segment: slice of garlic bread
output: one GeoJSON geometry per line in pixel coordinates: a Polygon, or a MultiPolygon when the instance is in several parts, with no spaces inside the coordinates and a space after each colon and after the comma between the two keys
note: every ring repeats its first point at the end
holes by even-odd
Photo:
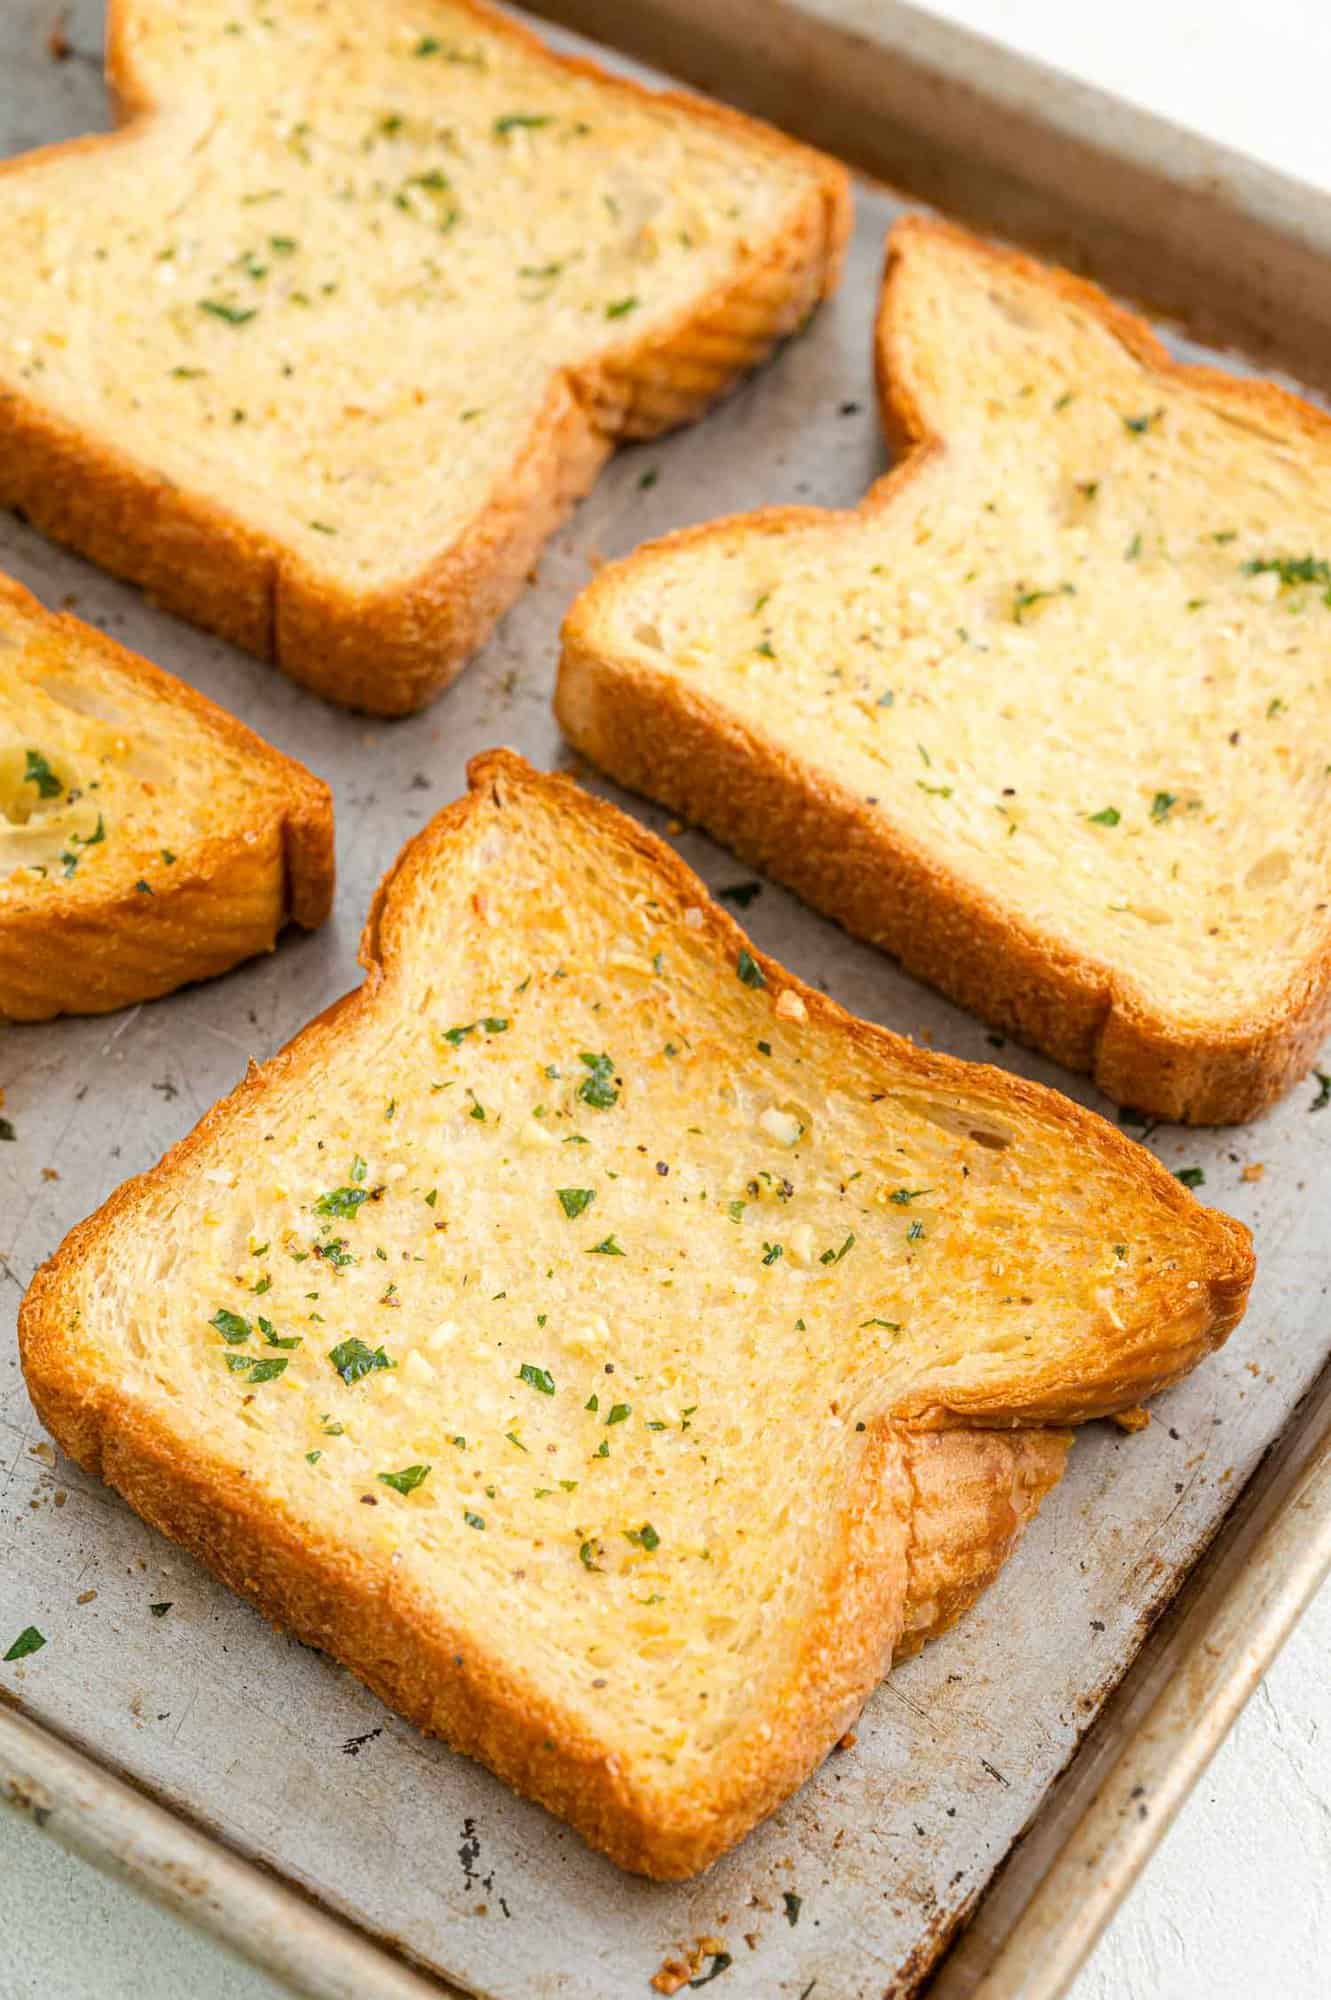
{"type": "Polygon", "coordinates": [[[853,1018],[755,951],[668,848],[608,806],[500,751],[473,763],[470,792],[410,844],[380,891],[364,937],[365,983],[249,1078],[153,1171],[126,1186],[37,1274],[21,1311],[22,1364],[37,1408],[64,1448],[303,1639],[333,1652],[394,1706],[565,1817],[625,1867],[673,1877],[701,1869],[799,1784],[845,1729],[892,1657],[947,1624],[992,1574],[1061,1467],[1066,1437],[1044,1430],[1133,1405],[1205,1356],[1242,1315],[1253,1265],[1244,1228],[1199,1204],[1143,1148],[1050,1091],[930,1053],[853,1018]]]}
{"type": "Polygon", "coordinates": [[[191,689],[71,616],[50,615],[22,586],[0,576],[0,1017],[32,1021],[61,1013],[102,1013],[220,972],[271,946],[288,920],[313,929],[329,914],[333,884],[333,816],[328,787],[191,689]]]}
{"type": "Polygon", "coordinates": [[[335,700],[388,715],[418,708],[450,680],[520,589],[546,537],[593,480],[616,442],[692,420],[801,322],[835,281],[849,219],[848,179],[836,164],[739,115],[678,93],[658,94],[553,54],[515,22],[471,0],[110,0],[108,73],[123,119],[121,131],[14,160],[0,172],[0,500],[22,508],[36,525],[335,700]]]}
{"type": "Polygon", "coordinates": [[[974,1011],[1094,1078],[1116,1100],[1198,1124],[1248,1119],[1312,1063],[1331,1009],[1331,761],[1331,425],[1323,414],[1274,386],[1173,363],[1148,329],[1089,285],[936,223],[910,220],[893,232],[877,338],[884,418],[908,458],[850,515],[779,509],[676,536],[605,570],[572,610],[557,703],[567,735],[599,765],[699,822],[974,1011]]]}

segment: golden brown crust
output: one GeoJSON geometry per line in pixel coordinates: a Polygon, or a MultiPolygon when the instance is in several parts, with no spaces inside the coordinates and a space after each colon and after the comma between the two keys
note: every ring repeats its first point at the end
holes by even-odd
{"type": "MultiPolygon", "coordinates": [[[[100,1369],[94,1345],[69,1318],[80,1266],[266,1091],[290,1077],[318,1073],[326,1053],[375,1017],[413,943],[413,909],[470,817],[528,786],[661,872],[667,892],[700,909],[703,936],[731,962],[742,934],[665,844],[564,778],[541,775],[503,750],[472,760],[470,796],[447,806],[407,848],[379,887],[361,944],[367,979],[248,1077],[150,1172],[118,1190],[99,1213],[77,1227],[32,1281],[19,1315],[22,1364],[38,1415],[70,1454],[118,1489],[141,1514],[305,1641],[330,1651],[399,1711],[558,1813],[623,1867],[669,1879],[701,1870],[800,1783],[839,1738],[891,1660],[947,1626],[991,1578],[1062,1469],[1067,1436],[1041,1429],[1005,1434],[962,1428],[920,1434],[918,1423],[971,1422],[948,1411],[892,1412],[867,1427],[829,1544],[837,1553],[778,1700],[731,1748],[705,1791],[666,1791],[627,1770],[613,1743],[551,1704],[513,1658],[492,1656],[444,1623],[384,1564],[317,1535],[219,1453],[182,1451],[157,1418],[100,1369]]],[[[773,991],[797,994],[811,1017],[892,1062],[909,1084],[982,1084],[1064,1126],[1081,1145],[1106,1151],[1132,1188],[1166,1212],[1195,1219],[1198,1204],[1142,1150],[1106,1124],[1039,1087],[920,1049],[854,1017],[755,952],[773,991]]],[[[1200,1322],[1190,1326],[1183,1293],[1161,1306],[1157,1354],[1173,1335],[1179,1367],[1222,1339],[1241,1311],[1253,1265],[1242,1226],[1208,1215],[1212,1282],[1197,1288],[1200,1322]]],[[[1049,1399],[1056,1413],[1128,1406],[1140,1399],[1140,1375],[1105,1358],[1098,1386],[1089,1380],[1049,1399]]],[[[978,1421],[1006,1426],[1043,1421],[1047,1410],[994,1401],[978,1421]]]]}
{"type": "Polygon", "coordinates": [[[906,1465],[912,1488],[911,1534],[905,1616],[893,1659],[909,1658],[950,1627],[993,1581],[1046,1496],[1062,1476],[1073,1435],[1064,1429],[1006,1433],[955,1430],[908,1435],[906,1465]]]}
{"type": "Polygon", "coordinates": [[[655,798],[707,829],[748,860],[982,1018],[1093,1080],[1111,1099],[1167,1119],[1199,1125],[1247,1122],[1277,1100],[1311,1065],[1331,1023],[1331,934],[1271,1006],[1208,1031],[1186,1028],[1150,1007],[1124,982],[954,872],[936,854],[871,812],[854,792],[802,763],[679,680],[608,653],[600,637],[600,606],[629,564],[737,532],[782,535],[802,526],[848,520],[890,508],[944,443],[930,433],[909,386],[910,372],[897,345],[893,280],[913,241],[943,234],[964,243],[968,254],[1019,270],[1096,317],[1147,367],[1190,380],[1256,416],[1295,426],[1324,450],[1331,442],[1331,419],[1278,386],[1174,362],[1148,326],[1088,282],[975,238],[947,223],[912,216],[896,225],[889,238],[875,349],[883,427],[903,461],[872,487],[856,511],[773,508],[702,524],[659,539],[605,570],[576,601],[566,619],[555,706],[563,731],[582,753],[625,785],[655,798]]]}
{"type": "Polygon", "coordinates": [[[316,929],[330,913],[334,882],[334,838],[331,794],[324,783],[190,687],[72,616],[47,612],[21,585],[0,576],[0,602],[43,628],[54,646],[66,645],[72,673],[86,655],[168,708],[185,712],[230,754],[242,756],[265,773],[269,788],[245,823],[225,826],[197,841],[149,896],[137,891],[96,894],[79,881],[56,908],[47,897],[10,895],[0,907],[0,1017],[31,1021],[63,1013],[96,1014],[159,996],[187,982],[212,976],[272,947],[287,922],[316,929]]]}
{"type": "MultiPolygon", "coordinates": [[[[838,164],[735,111],[679,91],[659,93],[617,77],[620,87],[735,132],[786,160],[801,158],[815,172],[812,187],[769,239],[757,243],[731,280],[651,336],[625,342],[591,367],[555,377],[540,415],[504,482],[482,514],[419,574],[387,589],[354,593],[313,572],[296,553],[207,500],[182,490],[100,437],[60,421],[35,398],[13,395],[0,401],[0,505],[21,511],[42,532],[145,588],[165,608],[278,665],[303,685],[349,707],[383,715],[413,713],[448,685],[517,596],[547,538],[586,492],[619,439],[642,439],[694,421],[753,368],[837,286],[851,221],[850,178],[838,164]]],[[[0,173],[17,173],[35,159],[129,144],[159,108],[130,57],[129,0],[110,0],[106,75],[123,129],[0,163],[0,173]]],[[[586,59],[556,56],[536,36],[477,0],[463,0],[487,33],[508,35],[563,68],[603,81],[609,73],[586,59]]]]}

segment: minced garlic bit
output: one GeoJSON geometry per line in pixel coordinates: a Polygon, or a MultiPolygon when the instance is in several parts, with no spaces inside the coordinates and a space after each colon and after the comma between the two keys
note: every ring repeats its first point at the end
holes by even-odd
{"type": "Polygon", "coordinates": [[[798,1142],[804,1130],[803,1124],[795,1114],[775,1106],[770,1106],[759,1115],[758,1125],[773,1141],[791,1148],[798,1142]]]}

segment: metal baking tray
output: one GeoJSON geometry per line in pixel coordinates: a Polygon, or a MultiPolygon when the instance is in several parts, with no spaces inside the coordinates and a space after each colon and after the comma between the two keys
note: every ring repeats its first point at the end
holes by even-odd
{"type": "MultiPolygon", "coordinates": [[[[9,518],[0,518],[0,566],[185,677],[333,781],[342,879],[330,925],[220,980],[114,1017],[0,1031],[0,1085],[17,1140],[0,1148],[0,1643],[34,1622],[49,1644],[0,1672],[0,1793],[54,1835],[185,1912],[308,1995],[377,2000],[475,1992],[497,2000],[608,2000],[643,1992],[664,1957],[692,1947],[726,2000],[903,2000],[932,1976],[937,1996],[1044,2000],[1061,1993],[1331,1561],[1330,1118],[1312,1081],[1245,1131],[1134,1128],[1169,1167],[1201,1166],[1207,1197],[1253,1225],[1261,1266],[1248,1317],[1223,1353],[1158,1402],[1145,1434],[1089,1427],[1062,1484],[995,1587],[955,1631],[891,1677],[865,1710],[856,1742],[700,1882],[662,1887],[623,1877],[557,1822],[396,1718],[347,1674],[268,1625],[45,1443],[22,1388],[11,1331],[22,1286],[72,1223],[163,1152],[238,1077],[358,978],[355,942],[374,885],[405,839],[461,788],[467,755],[504,741],[546,766],[570,761],[549,712],[559,617],[596,562],[679,523],[764,502],[852,502],[885,464],[871,389],[870,332],[885,227],[904,202],[882,180],[1081,263],[1179,316],[1191,336],[1242,347],[1318,386],[1331,378],[1331,202],[911,10],[867,0],[556,0],[541,8],[840,148],[865,171],[845,288],[808,332],[696,430],[621,455],[542,560],[539,576],[483,653],[433,710],[402,724],[373,724],[322,705],[270,669],[183,625],[9,518]]],[[[859,1012],[964,1057],[996,1058],[983,1027],[770,885],[747,914],[758,942],[859,1012]]],[[[9,0],[0,13],[0,152],[99,128],[106,120],[95,0],[67,10],[68,58],[52,58],[50,0],[9,0]]],[[[716,886],[736,878],[734,860],[640,801],[620,799],[716,886]]],[[[1112,1113],[1083,1082],[1009,1045],[997,1059],[1112,1113]]]]}

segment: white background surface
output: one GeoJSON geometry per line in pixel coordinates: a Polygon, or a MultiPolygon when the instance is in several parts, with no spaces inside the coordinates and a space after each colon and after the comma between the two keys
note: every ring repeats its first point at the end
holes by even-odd
{"type": "MultiPolygon", "coordinates": [[[[1312,1608],[1077,1983],[1074,2000],[1306,2000],[1331,1992],[1331,1585],[1312,1608]]],[[[933,9],[1331,189],[1331,124],[1326,80],[1331,73],[1331,5],[1314,0],[1118,0],[1110,7],[1079,0],[935,0],[933,9]]],[[[280,2000],[278,1987],[60,1852],[21,1822],[0,1813],[0,2000],[280,2000]]]]}

